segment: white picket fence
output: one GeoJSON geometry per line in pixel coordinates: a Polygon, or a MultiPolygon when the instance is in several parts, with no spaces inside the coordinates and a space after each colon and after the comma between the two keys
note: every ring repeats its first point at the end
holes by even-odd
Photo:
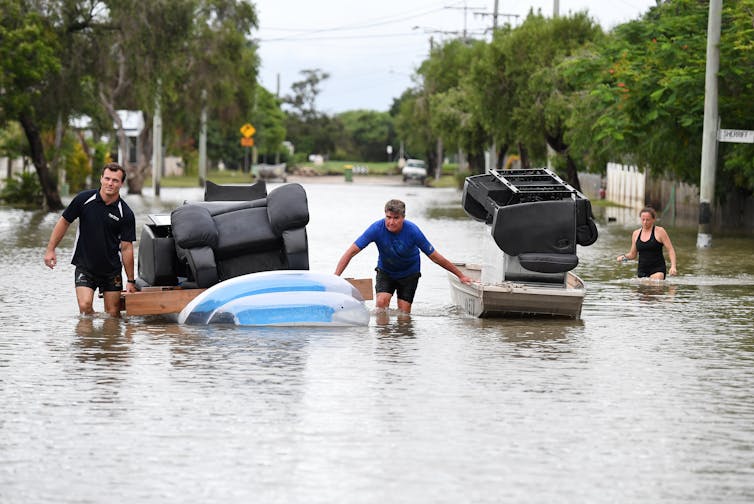
{"type": "Polygon", "coordinates": [[[637,167],[615,163],[608,163],[607,168],[606,191],[606,199],[613,202],[632,209],[639,209],[643,207],[645,203],[646,178],[645,173],[639,171],[637,167]]]}
{"type": "Polygon", "coordinates": [[[0,157],[0,188],[4,187],[7,179],[12,178],[17,174],[20,174],[30,169],[32,170],[35,168],[29,164],[25,164],[23,158],[12,159],[5,157],[0,157]]]}

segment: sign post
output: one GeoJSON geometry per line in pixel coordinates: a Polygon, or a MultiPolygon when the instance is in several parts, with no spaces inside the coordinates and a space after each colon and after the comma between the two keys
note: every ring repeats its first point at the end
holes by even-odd
{"type": "Polygon", "coordinates": [[[240,129],[242,136],[241,141],[241,145],[245,147],[244,164],[244,172],[247,173],[249,172],[249,150],[254,144],[253,136],[256,131],[253,125],[249,123],[245,123],[240,129]]]}

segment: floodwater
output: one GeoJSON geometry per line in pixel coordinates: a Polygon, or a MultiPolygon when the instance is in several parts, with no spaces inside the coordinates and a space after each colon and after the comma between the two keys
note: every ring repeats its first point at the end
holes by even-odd
{"type": "MultiPolygon", "coordinates": [[[[679,276],[662,284],[642,284],[632,279],[636,264],[618,264],[613,258],[628,249],[630,232],[639,222],[634,212],[599,213],[599,241],[579,250],[581,263],[576,271],[588,285],[581,320],[495,320],[467,318],[452,307],[446,272],[425,258],[413,314],[407,318],[393,313],[362,328],[252,328],[179,326],[170,317],[80,318],[77,313],[70,260],[73,228],[58,249],[60,266],[53,272],[43,266],[43,250],[58,215],[0,208],[0,503],[198,502],[330,503],[641,502],[754,502],[754,238],[714,235],[712,249],[696,250],[696,229],[668,229],[679,256],[679,276]]],[[[453,261],[481,261],[480,239],[488,228],[462,214],[458,190],[361,183],[358,176],[352,184],[305,183],[312,218],[308,228],[311,270],[331,272],[342,252],[371,221],[381,218],[384,201],[396,197],[406,200],[408,218],[418,223],[441,253],[453,261]]],[[[124,196],[137,213],[137,235],[148,213],[166,213],[186,199],[201,199],[200,190],[162,189],[161,198],[124,196]]],[[[354,258],[345,276],[371,277],[377,257],[373,245],[354,258]]]]}

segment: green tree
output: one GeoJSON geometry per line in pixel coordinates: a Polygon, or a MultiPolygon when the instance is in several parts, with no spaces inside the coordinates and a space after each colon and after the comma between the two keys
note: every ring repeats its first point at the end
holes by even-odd
{"type": "MultiPolygon", "coordinates": [[[[5,127],[0,129],[0,154],[9,159],[15,159],[22,156],[28,155],[28,143],[20,124],[16,121],[10,121],[5,124],[5,127]]],[[[10,164],[7,165],[7,173],[3,174],[7,179],[12,177],[10,168],[10,164]]]]}
{"type": "Polygon", "coordinates": [[[389,113],[366,110],[354,110],[339,114],[338,118],[343,126],[343,134],[336,147],[343,151],[348,159],[353,159],[365,161],[384,161],[387,155],[386,147],[392,143],[394,138],[394,132],[393,121],[389,113]]]}
{"type": "Polygon", "coordinates": [[[427,67],[429,78],[435,82],[435,86],[438,91],[432,94],[429,101],[431,111],[430,124],[432,130],[437,137],[442,139],[444,150],[460,149],[468,155],[472,169],[479,172],[484,170],[484,151],[491,142],[492,136],[482,121],[475,106],[473,90],[477,85],[471,76],[473,63],[478,61],[485,49],[486,44],[480,41],[458,39],[443,45],[432,57],[437,59],[427,67]]]}
{"type": "Polygon", "coordinates": [[[286,96],[282,101],[289,106],[286,115],[286,127],[289,138],[294,144],[297,152],[301,155],[312,153],[322,154],[327,157],[335,151],[335,141],[342,136],[342,125],[337,118],[333,118],[319,112],[316,107],[316,101],[322,82],[329,78],[329,74],[319,69],[307,69],[300,72],[304,78],[292,84],[292,94],[286,96]]]}
{"type": "Polygon", "coordinates": [[[23,128],[29,147],[29,154],[35,166],[46,206],[51,212],[63,208],[57,186],[49,168],[42,139],[42,130],[55,124],[57,117],[55,110],[44,106],[58,81],[61,68],[59,37],[54,25],[23,0],[0,0],[0,91],[0,125],[5,125],[9,119],[17,120],[23,128]]]}
{"type": "Polygon", "coordinates": [[[473,58],[469,57],[473,53],[469,50],[472,40],[454,39],[433,47],[430,52],[430,56],[422,62],[416,73],[421,77],[422,99],[416,103],[426,107],[426,120],[424,127],[430,129],[426,135],[434,140],[427,143],[425,156],[429,161],[430,170],[437,174],[442,162],[442,154],[439,147],[457,148],[457,138],[443,138],[442,133],[458,132],[452,126],[454,122],[447,124],[443,120],[455,115],[455,111],[451,110],[439,111],[438,106],[452,107],[456,104],[459,97],[456,92],[449,98],[442,95],[459,87],[461,79],[473,58]]]}
{"type": "MultiPolygon", "coordinates": [[[[259,129],[255,115],[256,101],[260,91],[256,83],[259,63],[256,45],[249,40],[250,33],[257,24],[256,13],[252,4],[237,0],[203,0],[198,3],[196,18],[193,25],[194,35],[188,38],[184,65],[177,67],[177,85],[174,92],[166,99],[166,109],[163,113],[167,126],[167,140],[171,147],[186,157],[193,156],[199,131],[199,118],[202,106],[206,106],[208,118],[208,155],[211,160],[222,161],[228,166],[234,166],[243,161],[243,149],[239,144],[239,127],[247,122],[251,122],[259,129]],[[217,149],[211,149],[210,143],[216,144],[217,149]]],[[[255,139],[259,141],[263,132],[257,132],[255,139]]]]}
{"type": "Polygon", "coordinates": [[[471,109],[482,127],[490,136],[490,140],[495,142],[498,150],[501,154],[496,165],[498,165],[511,145],[515,144],[515,134],[513,124],[510,120],[510,114],[513,107],[513,96],[512,87],[509,81],[507,57],[504,40],[509,37],[512,29],[509,25],[494,31],[492,42],[485,45],[483,50],[471,64],[467,86],[471,109]]]}
{"type": "Polygon", "coordinates": [[[32,206],[37,206],[41,204],[43,200],[43,196],[38,178],[34,173],[29,172],[25,172],[8,179],[5,186],[0,193],[0,200],[13,205],[21,207],[32,206]]]}
{"type": "Polygon", "coordinates": [[[546,148],[547,144],[564,158],[568,182],[580,189],[576,162],[569,152],[569,146],[565,141],[569,104],[564,98],[564,81],[559,79],[556,69],[559,62],[576,54],[589,42],[599,39],[603,35],[599,26],[584,13],[577,13],[570,16],[546,19],[540,14],[530,13],[522,25],[497,41],[502,44],[506,62],[506,82],[512,94],[511,101],[510,120],[516,141],[525,147],[521,149],[522,162],[526,167],[530,155],[543,164],[547,156],[546,148]]]}
{"type": "MultiPolygon", "coordinates": [[[[222,70],[232,69],[231,65],[222,65],[231,55],[218,52],[219,41],[206,37],[209,30],[218,40],[229,34],[233,41],[238,41],[238,33],[248,33],[242,29],[249,14],[237,20],[226,11],[246,13],[247,7],[235,10],[236,2],[231,1],[173,0],[169,2],[142,2],[138,0],[107,0],[107,19],[95,20],[91,25],[94,43],[105,49],[97,52],[94,63],[97,86],[96,93],[102,106],[116,126],[118,142],[121,152],[128,152],[128,142],[118,109],[141,110],[145,116],[145,124],[137,144],[141,147],[135,163],[125,162],[129,193],[141,194],[152,156],[152,136],[151,123],[159,100],[164,118],[174,117],[169,111],[181,110],[196,117],[192,130],[198,128],[199,108],[202,104],[201,91],[209,78],[206,72],[227,76],[201,64],[207,59],[216,57],[222,70]],[[192,87],[197,82],[200,88],[192,87]]],[[[222,92],[215,94],[213,89],[208,93],[211,100],[217,96],[226,96],[222,92]]]]}
{"type": "Polygon", "coordinates": [[[258,85],[257,89],[256,106],[254,114],[253,124],[257,130],[254,137],[259,153],[265,160],[265,162],[278,161],[280,153],[282,149],[282,142],[286,139],[285,119],[285,115],[280,106],[280,102],[273,94],[262,87],[258,85]]]}
{"type": "Polygon", "coordinates": [[[400,98],[395,102],[392,109],[397,136],[404,145],[404,154],[413,157],[421,157],[426,156],[430,161],[435,159],[433,148],[435,142],[435,138],[430,127],[429,95],[420,86],[404,92],[400,98]]]}
{"type": "MultiPolygon", "coordinates": [[[[655,173],[669,175],[689,183],[699,183],[704,104],[708,3],[691,0],[671,0],[652,8],[642,19],[618,26],[600,43],[576,61],[562,67],[562,75],[581,84],[572,97],[577,99],[568,121],[571,126],[567,139],[580,151],[602,164],[607,160],[631,162],[650,169],[655,173]]],[[[754,0],[723,3],[719,82],[719,111],[722,127],[751,129],[752,104],[750,99],[754,77],[754,53],[752,43],[754,32],[754,0]]],[[[754,189],[754,146],[720,144],[722,178],[718,176],[718,192],[732,186],[754,189]]]]}
{"type": "MultiPolygon", "coordinates": [[[[207,90],[210,109],[216,118],[246,118],[251,115],[258,62],[255,45],[246,39],[256,24],[255,10],[250,3],[240,0],[175,0],[144,3],[136,0],[51,0],[43,2],[28,0],[0,0],[0,79],[2,120],[17,119],[23,127],[29,143],[30,155],[37,169],[48,207],[52,210],[62,208],[55,181],[50,171],[42,139],[44,132],[53,130],[56,148],[71,115],[85,113],[91,116],[100,132],[110,132],[114,122],[120,148],[127,153],[127,141],[117,109],[142,110],[147,118],[140,140],[141,151],[135,164],[125,163],[128,174],[127,183],[131,193],[140,193],[151,156],[151,121],[157,100],[161,103],[166,132],[177,131],[174,145],[193,145],[193,132],[197,130],[202,91],[207,90]]],[[[217,123],[230,128],[231,119],[217,123]]]]}
{"type": "Polygon", "coordinates": [[[294,82],[291,86],[292,94],[286,95],[283,101],[290,106],[293,115],[298,117],[303,121],[314,119],[321,115],[316,106],[316,99],[321,91],[320,87],[323,82],[329,78],[329,74],[319,69],[306,69],[299,72],[304,79],[294,82]]]}
{"type": "MultiPolygon", "coordinates": [[[[222,161],[226,168],[236,170],[242,169],[244,165],[245,148],[240,145],[240,134],[238,128],[231,130],[223,125],[216,119],[213,118],[208,120],[207,135],[207,154],[208,158],[213,160],[222,161]]],[[[186,150],[193,150],[193,144],[186,147],[186,150]]]]}

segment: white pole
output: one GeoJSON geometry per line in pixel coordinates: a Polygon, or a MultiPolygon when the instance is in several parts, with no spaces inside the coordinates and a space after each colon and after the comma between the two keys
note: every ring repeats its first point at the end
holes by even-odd
{"type": "Polygon", "coordinates": [[[697,248],[707,248],[711,246],[712,237],[711,232],[712,211],[714,202],[715,177],[717,150],[718,110],[718,88],[717,75],[719,68],[719,47],[721,32],[721,22],[722,0],[711,0],[709,5],[706,62],[704,113],[701,162],[699,219],[697,242],[697,248]]]}
{"type": "Polygon", "coordinates": [[[199,187],[205,187],[207,175],[207,154],[206,150],[207,146],[207,110],[206,99],[207,95],[206,90],[202,90],[201,96],[202,100],[202,106],[200,120],[199,156],[199,187]]]}
{"type": "Polygon", "coordinates": [[[161,109],[159,91],[155,101],[155,111],[153,121],[153,143],[152,184],[155,196],[160,196],[160,181],[162,165],[162,128],[161,109]]]}

